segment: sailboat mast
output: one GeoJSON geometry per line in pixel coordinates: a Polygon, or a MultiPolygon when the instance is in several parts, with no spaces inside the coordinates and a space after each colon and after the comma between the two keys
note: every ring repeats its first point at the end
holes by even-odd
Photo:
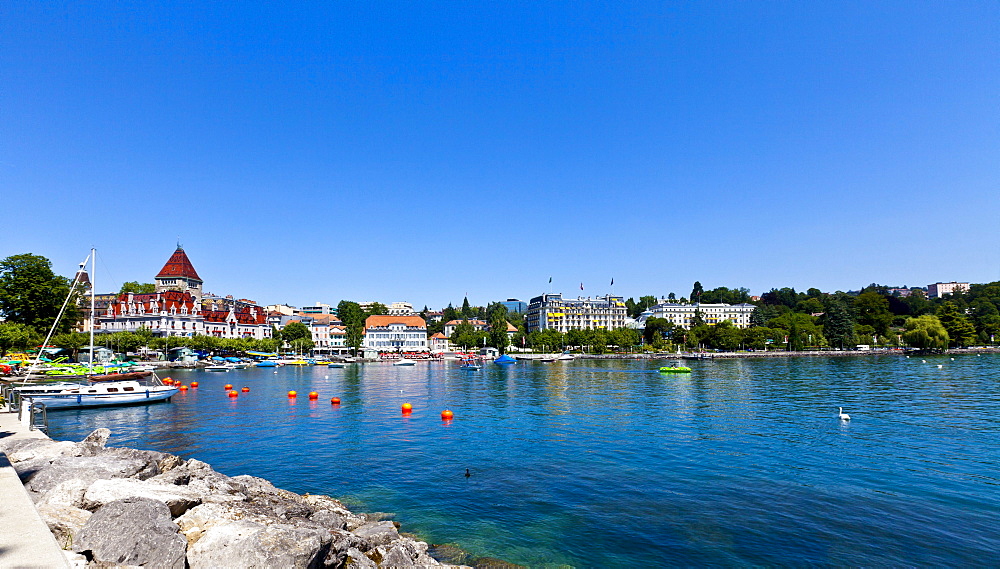
{"type": "Polygon", "coordinates": [[[95,308],[96,302],[95,296],[96,292],[96,249],[92,247],[91,254],[91,273],[90,277],[91,289],[91,295],[90,318],[89,326],[90,330],[90,347],[89,368],[91,373],[93,373],[94,347],[95,308]]]}

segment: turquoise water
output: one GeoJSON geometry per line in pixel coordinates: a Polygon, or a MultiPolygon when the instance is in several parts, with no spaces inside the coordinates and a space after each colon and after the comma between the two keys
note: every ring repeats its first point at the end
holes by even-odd
{"type": "Polygon", "coordinates": [[[331,494],[362,510],[394,512],[404,528],[433,543],[455,543],[470,552],[533,566],[622,567],[648,565],[997,565],[1000,561],[1000,355],[947,358],[856,357],[695,362],[691,376],[657,374],[664,361],[584,361],[489,366],[478,372],[463,371],[450,362],[421,363],[409,368],[374,363],[343,368],[258,368],[231,373],[173,372],[172,377],[201,385],[169,403],[127,408],[51,412],[52,437],[78,440],[100,425],[113,430],[112,445],[155,449],[204,460],[226,474],[252,474],[294,491],[331,494]],[[252,390],[231,401],[221,388],[225,382],[252,390]],[[853,417],[848,424],[836,419],[838,405],[853,417]],[[445,407],[456,413],[451,423],[439,419],[445,407]],[[310,402],[305,396],[310,389],[320,392],[320,401],[310,402]],[[399,410],[406,401],[415,408],[407,418],[399,410]],[[301,395],[291,403],[284,394],[291,388],[301,395]],[[338,408],[328,402],[335,395],[343,400],[338,408]]]}

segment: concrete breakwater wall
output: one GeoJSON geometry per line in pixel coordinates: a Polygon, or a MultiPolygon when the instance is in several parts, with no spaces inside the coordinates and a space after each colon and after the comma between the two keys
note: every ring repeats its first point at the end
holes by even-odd
{"type": "MultiPolygon", "coordinates": [[[[402,567],[463,567],[467,565],[446,565],[431,555],[433,546],[398,532],[398,523],[387,520],[388,514],[355,514],[334,498],[318,495],[300,495],[275,487],[266,480],[246,475],[230,477],[215,471],[205,462],[152,451],[105,447],[110,431],[99,428],[79,443],[46,439],[0,440],[0,450],[6,453],[40,514],[62,548],[75,553],[68,556],[78,567],[139,566],[172,568],[263,567],[328,567],[361,568],[402,567]]],[[[455,562],[466,562],[476,566],[514,567],[494,559],[468,559],[459,549],[437,546],[455,562]]]]}

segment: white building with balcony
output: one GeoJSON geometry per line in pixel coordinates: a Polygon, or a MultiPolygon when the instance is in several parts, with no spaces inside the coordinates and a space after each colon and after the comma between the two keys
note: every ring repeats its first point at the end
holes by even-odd
{"type": "Polygon", "coordinates": [[[561,294],[546,294],[531,299],[528,305],[525,322],[528,333],[538,330],[553,329],[564,333],[570,330],[591,329],[615,329],[625,327],[627,312],[623,297],[609,295],[593,298],[563,299],[561,294]]]}
{"type": "Polygon", "coordinates": [[[363,347],[381,352],[429,352],[426,322],[418,316],[373,315],[366,319],[364,332],[363,347]]]}
{"type": "Polygon", "coordinates": [[[686,329],[690,329],[697,313],[705,324],[714,325],[729,320],[738,328],[748,328],[750,324],[750,318],[756,306],[748,303],[732,305],[723,303],[715,304],[693,304],[661,303],[650,308],[639,317],[638,322],[640,327],[644,327],[647,319],[653,317],[666,319],[676,326],[686,329]]]}

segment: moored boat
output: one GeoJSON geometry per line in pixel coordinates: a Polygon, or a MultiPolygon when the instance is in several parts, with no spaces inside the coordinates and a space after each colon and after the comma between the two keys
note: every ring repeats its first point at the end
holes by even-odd
{"type": "Polygon", "coordinates": [[[678,366],[667,366],[659,368],[659,373],[691,373],[693,368],[682,366],[678,366]]]}

